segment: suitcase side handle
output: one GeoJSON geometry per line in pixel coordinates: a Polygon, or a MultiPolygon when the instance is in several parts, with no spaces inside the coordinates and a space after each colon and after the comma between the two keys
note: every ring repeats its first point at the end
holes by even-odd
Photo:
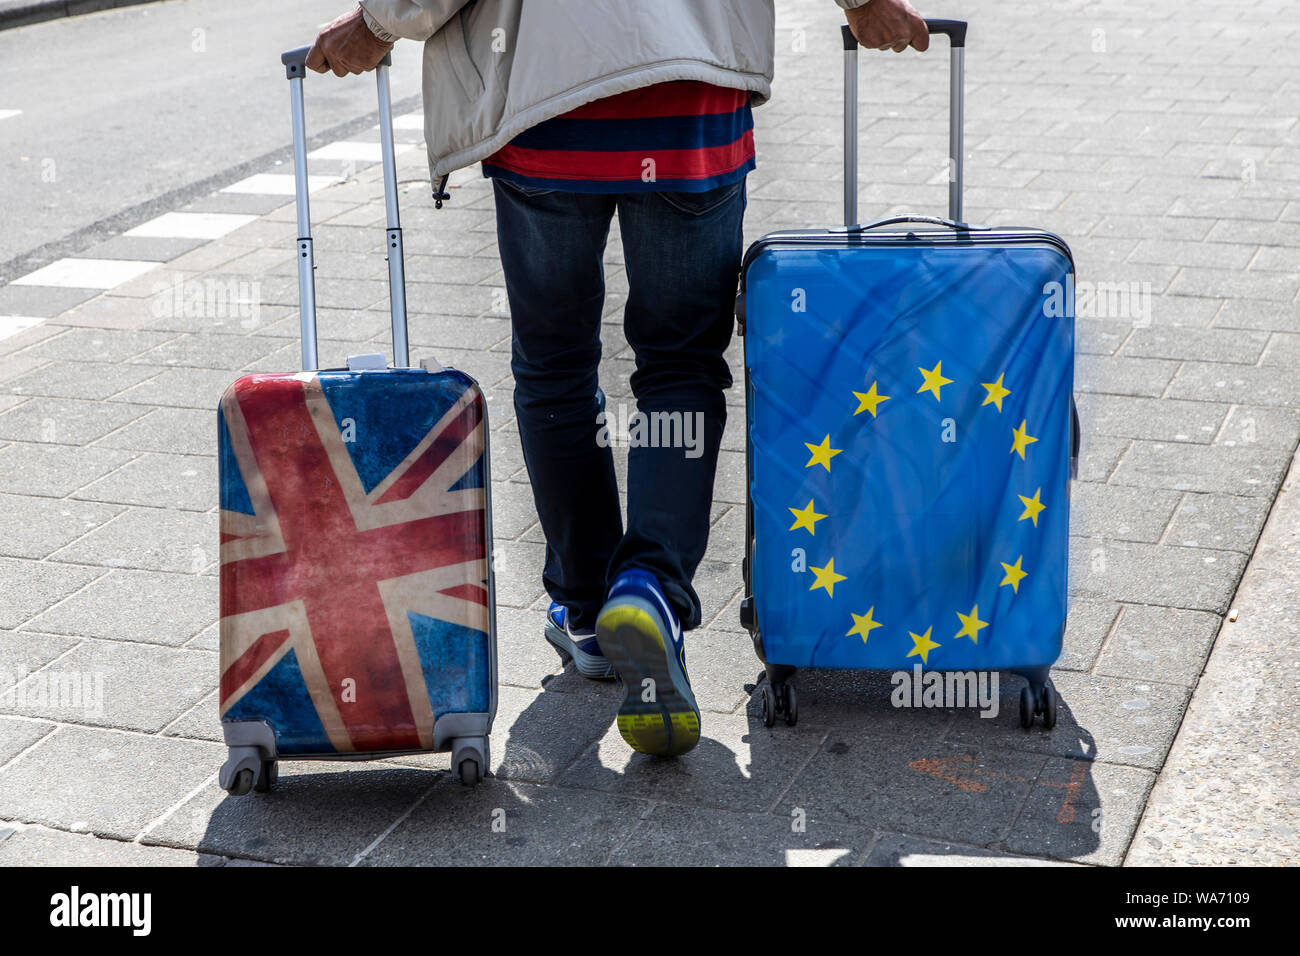
{"type": "MultiPolygon", "coordinates": [[[[948,36],[950,44],[949,174],[949,220],[961,223],[964,177],[964,58],[967,27],[967,21],[928,18],[924,21],[930,33],[948,36]]],[[[849,26],[845,23],[841,28],[845,59],[844,98],[844,146],[845,162],[844,193],[845,225],[850,228],[857,224],[858,70],[857,63],[858,43],[849,26]]]]}
{"type": "MultiPolygon", "coordinates": [[[[311,46],[304,46],[285,52],[281,57],[290,85],[298,237],[296,241],[299,279],[300,327],[302,346],[302,367],[305,372],[319,368],[316,314],[314,245],[311,233],[311,224],[304,94],[305,62],[311,46]]],[[[386,257],[388,262],[393,344],[393,366],[410,367],[403,242],[399,210],[389,71],[392,61],[390,51],[375,69],[379,108],[380,143],[384,172],[386,211],[386,257]]]]}

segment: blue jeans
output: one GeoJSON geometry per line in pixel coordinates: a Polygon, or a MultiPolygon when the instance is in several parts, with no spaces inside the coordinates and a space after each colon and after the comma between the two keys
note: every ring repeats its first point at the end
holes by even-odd
{"type": "Polygon", "coordinates": [[[515,402],[522,448],[547,546],[543,578],[551,598],[569,607],[573,627],[592,627],[612,580],[622,571],[638,567],[655,574],[686,629],[700,624],[700,601],[690,582],[706,548],[718,453],[727,416],[723,392],[733,382],[724,353],[730,341],[743,240],[744,180],[703,193],[657,192],[597,195],[533,189],[494,179],[499,246],[512,317],[515,402]],[[597,380],[602,351],[600,328],[605,296],[603,255],[614,210],[618,211],[629,289],[624,315],[625,334],[637,357],[630,383],[641,419],[630,409],[608,408],[597,380]],[[629,423],[627,528],[623,527],[610,440],[615,419],[629,423]]]}

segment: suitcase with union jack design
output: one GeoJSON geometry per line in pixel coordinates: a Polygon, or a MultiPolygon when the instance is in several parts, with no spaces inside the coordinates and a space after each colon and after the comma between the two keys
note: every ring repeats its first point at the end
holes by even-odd
{"type": "Polygon", "coordinates": [[[1063,239],[1041,230],[974,226],[962,220],[964,21],[927,20],[932,34],[947,35],[951,48],[949,219],[898,217],[861,227],[856,221],[857,43],[845,25],[845,228],[772,233],[753,244],[744,259],[737,313],[745,343],[748,523],[741,618],[766,669],[757,690],[765,724],[797,721],[797,698],[791,678],[797,668],[892,670],[919,687],[932,671],[958,676],[1006,670],[1028,678],[1020,700],[1021,725],[1055,725],[1057,697],[1049,675],[1061,649],[1067,609],[1069,482],[1076,468],[1078,427],[1073,400],[1073,260],[1063,239]]]}
{"type": "Polygon", "coordinates": [[[387,57],[377,70],[387,214],[387,235],[395,368],[381,356],[349,357],[347,369],[318,370],[303,93],[306,47],[283,55],[293,106],[303,373],[245,375],[226,390],[218,411],[220,496],[220,715],[229,754],[218,779],[233,796],[271,788],[283,759],[367,759],[403,753],[450,751],[452,770],[464,784],[478,783],[489,767],[488,739],[496,706],[494,591],[490,561],[489,449],[484,395],[471,377],[453,369],[409,367],[402,240],[398,208],[387,57]]]}

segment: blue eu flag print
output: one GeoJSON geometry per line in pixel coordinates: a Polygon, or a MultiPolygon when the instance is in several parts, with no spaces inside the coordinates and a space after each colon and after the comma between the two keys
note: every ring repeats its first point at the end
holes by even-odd
{"type": "Polygon", "coordinates": [[[828,248],[776,246],[757,255],[746,272],[746,360],[749,376],[750,492],[754,521],[753,596],[767,662],[800,667],[967,670],[1028,668],[1051,665],[1059,654],[1066,612],[1073,351],[1072,266],[1066,254],[1046,244],[969,246],[915,242],[828,248]]]}

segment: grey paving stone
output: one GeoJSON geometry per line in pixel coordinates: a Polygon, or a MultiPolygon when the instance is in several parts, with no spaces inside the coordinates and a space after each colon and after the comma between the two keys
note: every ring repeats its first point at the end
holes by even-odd
{"type": "Polygon", "coordinates": [[[1221,620],[1218,615],[1196,611],[1188,611],[1156,606],[1126,605],[1097,663],[1095,672],[1100,675],[1179,684],[1189,687],[1194,686],[1208,655],[1221,620]]]}
{"type": "Polygon", "coordinates": [[[850,824],[986,846],[1005,838],[1045,758],[1039,755],[959,747],[923,735],[870,737],[838,730],[831,732],[813,760],[806,765],[779,803],[775,815],[787,817],[797,808],[804,810],[809,821],[850,824]]]}
{"type": "Polygon", "coordinates": [[[1213,323],[1216,328],[1255,329],[1291,332],[1300,330],[1300,306],[1262,300],[1238,298],[1229,298],[1215,318],[1213,323]]]}
{"type": "Polygon", "coordinates": [[[218,691],[214,691],[167,725],[162,731],[163,735],[225,743],[219,713],[218,691]]]}
{"type": "MultiPolygon", "coordinates": [[[[98,440],[97,446],[123,449],[133,451],[146,451],[187,455],[211,455],[216,447],[215,411],[206,409],[170,408],[152,407],[142,416],[98,440]]],[[[137,409],[142,406],[126,406],[137,409]]]]}
{"type": "Polygon", "coordinates": [[[147,365],[165,367],[188,367],[202,369],[219,369],[238,370],[258,361],[280,348],[292,344],[297,347],[296,340],[276,338],[262,335],[226,335],[211,333],[187,333],[173,338],[169,341],[139,356],[135,361],[147,365]]]}
{"type": "Polygon", "coordinates": [[[1231,446],[1258,446],[1288,451],[1295,447],[1300,431],[1300,410],[1276,407],[1236,406],[1232,410],[1216,438],[1216,443],[1231,446]]]}
{"type": "MultiPolygon", "coordinates": [[[[3,716],[0,720],[0,767],[55,729],[54,724],[47,721],[25,717],[3,716]]],[[[11,673],[6,670],[0,660],[0,701],[4,701],[12,688],[9,679],[11,673]]]]}
{"type": "Polygon", "coordinates": [[[171,738],[155,738],[202,753],[202,770],[213,777],[202,789],[171,816],[153,826],[141,841],[148,844],[191,848],[210,853],[285,864],[346,865],[431,790],[440,775],[427,771],[369,762],[281,761],[277,786],[269,793],[232,798],[216,785],[215,772],[225,758],[225,746],[171,738]]]}
{"type": "Polygon", "coordinates": [[[45,317],[58,315],[99,294],[99,290],[10,285],[0,287],[0,314],[36,316],[45,317]]]}
{"type": "Polygon", "coordinates": [[[120,568],[127,568],[195,574],[210,566],[216,560],[218,536],[216,515],[148,508],[131,508],[113,520],[51,556],[52,561],[120,568]]]}
{"type": "Polygon", "coordinates": [[[605,864],[648,807],[645,803],[593,792],[541,787],[491,779],[472,789],[462,787],[442,775],[425,800],[362,861],[367,866],[420,865],[560,865],[573,866],[605,864]]]}
{"type": "Polygon", "coordinates": [[[761,812],[769,810],[797,772],[813,754],[823,734],[800,726],[765,729],[758,720],[747,716],[704,713],[701,722],[701,739],[696,748],[678,759],[667,761],[633,752],[614,726],[563,773],[558,783],[563,787],[599,790],[627,796],[686,805],[761,812]]]}
{"type": "Polygon", "coordinates": [[[1066,863],[1015,854],[973,846],[925,839],[892,833],[881,834],[861,865],[876,867],[983,867],[1029,866],[1038,867],[1066,866],[1066,863]]]}
{"type": "Polygon", "coordinates": [[[1104,482],[1108,480],[1118,464],[1122,456],[1132,443],[1129,439],[1092,435],[1085,428],[1081,437],[1081,444],[1078,465],[1078,479],[1082,481],[1104,482]]]}
{"type": "Polygon", "coordinates": [[[1267,347],[1260,361],[1261,366],[1276,366],[1294,369],[1300,366],[1300,334],[1281,332],[1274,332],[1271,336],[1267,347]]]}
{"type": "MultiPolygon", "coordinates": [[[[497,617],[498,670],[500,682],[530,689],[539,689],[545,680],[564,670],[558,655],[543,637],[544,611],[498,605],[497,617]]],[[[587,682],[575,675],[577,686],[587,682]]]]}
{"type": "Polygon", "coordinates": [[[15,688],[14,713],[65,722],[132,730],[157,731],[185,711],[216,686],[219,673],[216,655],[210,652],[174,649],[113,642],[87,640],[41,671],[33,674],[15,688]]]}
{"type": "Polygon", "coordinates": [[[1286,469],[1288,458],[1286,452],[1255,446],[1205,445],[1135,441],[1123,458],[1110,480],[1115,484],[1198,492],[1216,492],[1241,495],[1272,497],[1286,469]]]}
{"type": "Polygon", "coordinates": [[[1095,539],[1076,538],[1071,541],[1070,568],[1073,593],[1084,598],[1117,600],[1134,603],[1155,604],[1224,613],[1245,563],[1245,556],[1236,552],[1095,539]]]}
{"type": "Polygon", "coordinates": [[[1153,543],[1159,541],[1182,497],[1178,492],[1126,487],[1095,482],[1074,482],[1071,486],[1071,532],[1082,536],[1153,543]]]}
{"type": "Polygon", "coordinates": [[[211,576],[195,574],[175,574],[150,571],[113,570],[66,600],[29,622],[25,628],[49,633],[174,646],[183,644],[212,622],[217,615],[218,599],[217,580],[211,576]]]}
{"type": "Polygon", "coordinates": [[[144,846],[126,840],[108,839],[34,826],[24,828],[0,845],[0,866],[83,867],[187,867],[220,865],[223,861],[219,857],[182,850],[144,846]]]}
{"type": "Polygon", "coordinates": [[[610,860],[613,865],[638,866],[847,866],[857,860],[872,836],[869,830],[770,815],[659,805],[654,807],[610,860]]]}
{"type": "Polygon", "coordinates": [[[174,508],[195,511],[206,511],[217,505],[218,487],[216,457],[149,453],[144,453],[106,477],[85,486],[75,494],[80,499],[146,506],[156,506],[162,501],[174,508]]]}
{"type": "Polygon", "coordinates": [[[1300,376],[1280,374],[1274,368],[1255,368],[1244,366],[1229,366],[1207,363],[1187,362],[1178,371],[1168,389],[1168,397],[1255,405],[1300,407],[1300,376]]]}
{"type": "Polygon", "coordinates": [[[58,497],[63,497],[86,484],[119,468],[133,457],[131,453],[110,449],[15,442],[0,450],[0,492],[58,497]]]}
{"type": "Polygon", "coordinates": [[[1106,355],[1102,356],[1081,354],[1076,356],[1075,388],[1079,392],[1160,398],[1179,367],[1179,361],[1143,359],[1106,355]]]}
{"type": "Polygon", "coordinates": [[[1165,543],[1181,547],[1199,547],[1238,551],[1248,554],[1252,551],[1269,510],[1270,502],[1268,498],[1205,494],[1188,494],[1183,499],[1165,536],[1165,543]]]}
{"type": "Polygon", "coordinates": [[[42,497],[0,494],[0,554],[13,557],[42,558],[100,526],[123,510],[120,506],[42,497]]]}
{"type": "Polygon", "coordinates": [[[68,596],[87,584],[101,573],[95,569],[65,566],[43,562],[5,558],[0,558],[0,579],[6,583],[0,594],[0,628],[14,629],[35,615],[68,596]]]}
{"type": "Polygon", "coordinates": [[[1141,241],[1128,257],[1133,261],[1232,269],[1245,268],[1255,254],[1257,246],[1246,243],[1239,244],[1225,243],[1208,244],[1198,241],[1147,238],[1141,241]]]}
{"type": "Polygon", "coordinates": [[[122,427],[148,411],[148,407],[128,405],[124,403],[109,403],[37,397],[23,403],[21,407],[0,414],[0,439],[81,446],[94,441],[122,427]]]}
{"type": "Polygon", "coordinates": [[[15,680],[38,669],[63,654],[76,645],[78,641],[67,636],[53,635],[31,631],[17,631],[5,629],[0,631],[0,671],[6,672],[15,680]]]}
{"type": "Polygon", "coordinates": [[[97,328],[69,328],[60,330],[61,334],[48,339],[27,350],[26,354],[49,361],[113,364],[124,362],[166,342],[175,336],[171,333],[97,328]]]}
{"type": "Polygon", "coordinates": [[[1061,655],[1055,669],[1077,671],[1090,671],[1107,636],[1110,632],[1121,607],[1117,602],[1077,599],[1072,596],[1068,607],[1066,628],[1061,655]]]}
{"type": "Polygon", "coordinates": [[[1300,284],[1300,279],[1292,275],[1262,272],[1235,271],[1226,269],[1202,269],[1190,267],[1181,270],[1169,288],[1172,293],[1183,295],[1234,298],[1239,297],[1274,301],[1282,305],[1292,303],[1300,284]]]}
{"type": "MultiPolygon", "coordinates": [[[[159,371],[151,379],[115,395],[115,399],[132,403],[215,410],[225,389],[240,376],[228,370],[217,370],[182,368],[172,368],[159,371]]],[[[135,369],[135,365],[123,368],[135,369]]]]}
{"type": "Polygon", "coordinates": [[[102,400],[128,389],[157,375],[159,369],[141,365],[119,365],[93,362],[33,360],[45,363],[41,367],[12,379],[5,386],[12,394],[35,395],[90,400],[102,400]]]}
{"type": "Polygon", "coordinates": [[[91,728],[62,726],[16,760],[0,768],[0,818],[41,824],[66,830],[75,827],[97,835],[130,840],[215,772],[224,756],[224,748],[210,743],[91,728]]]}
{"type": "Polygon", "coordinates": [[[1135,357],[1206,361],[1252,365],[1259,361],[1269,338],[1269,333],[1260,331],[1231,330],[1215,328],[1154,327],[1135,330],[1122,349],[1124,355],[1135,357]]]}
{"type": "Polygon", "coordinates": [[[1210,403],[1104,395],[1086,395],[1077,400],[1081,421],[1086,422],[1089,432],[1118,437],[1178,442],[1210,443],[1218,432],[1228,411],[1228,405],[1210,403]]]}
{"type": "Polygon", "coordinates": [[[1148,771],[1080,760],[1050,758],[1037,779],[1006,843],[1007,848],[1014,852],[1045,856],[1068,861],[1116,866],[1121,864],[1156,776],[1148,771]]]}
{"type": "Polygon", "coordinates": [[[511,539],[517,537],[538,521],[531,487],[523,484],[499,480],[492,483],[492,520],[494,537],[501,539],[511,539]]]}
{"type": "Polygon", "coordinates": [[[544,591],[541,578],[545,552],[544,546],[516,541],[495,541],[493,550],[496,587],[496,598],[498,605],[521,608],[530,606],[544,591]]]}
{"type": "Polygon", "coordinates": [[[1058,723],[1052,731],[1044,731],[1039,723],[1028,732],[1019,726],[1018,702],[1023,680],[1003,675],[998,717],[987,719],[972,710],[959,710],[946,738],[956,743],[983,749],[1005,749],[1134,766],[1154,771],[1161,766],[1184,713],[1190,689],[1177,685],[1053,670],[1052,680],[1059,694],[1058,723]]]}
{"type": "Polygon", "coordinates": [[[147,306],[139,298],[114,295],[110,292],[93,298],[74,308],[48,320],[51,325],[86,328],[96,331],[116,330],[131,331],[146,329],[155,321],[155,317],[147,306]]]}

